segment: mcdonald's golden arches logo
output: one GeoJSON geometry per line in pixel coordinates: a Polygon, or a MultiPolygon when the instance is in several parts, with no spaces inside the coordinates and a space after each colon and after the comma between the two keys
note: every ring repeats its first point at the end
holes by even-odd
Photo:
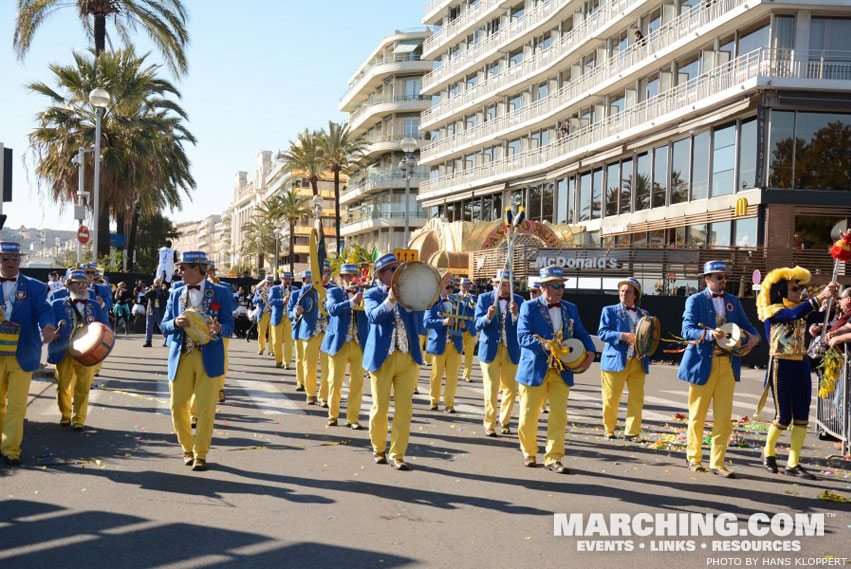
{"type": "Polygon", "coordinates": [[[747,214],[748,203],[747,198],[743,197],[739,197],[736,201],[735,210],[735,216],[740,217],[738,216],[743,216],[747,214]]]}

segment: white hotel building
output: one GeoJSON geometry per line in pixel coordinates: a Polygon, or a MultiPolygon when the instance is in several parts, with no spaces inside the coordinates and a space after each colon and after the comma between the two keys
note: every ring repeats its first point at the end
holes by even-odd
{"type": "MultiPolygon", "coordinates": [[[[429,178],[420,183],[419,200],[431,217],[473,222],[497,220],[506,205],[525,205],[531,219],[575,227],[577,245],[609,250],[698,249],[721,252],[747,251],[752,267],[767,268],[792,262],[820,268],[832,227],[848,224],[851,210],[851,1],[839,0],[434,0],[428,3],[423,23],[439,27],[423,43],[423,58],[435,60],[434,69],[422,78],[422,94],[433,95],[433,106],[422,114],[420,129],[430,133],[430,142],[421,148],[420,163],[429,169],[429,178]]],[[[682,270],[683,285],[697,284],[696,262],[682,270]]]]}
{"type": "MultiPolygon", "coordinates": [[[[363,136],[369,143],[368,151],[361,163],[361,168],[350,176],[346,190],[341,193],[340,202],[346,212],[341,222],[341,233],[347,244],[358,244],[386,251],[404,247],[405,180],[399,166],[403,154],[399,143],[403,137],[416,138],[421,146],[426,142],[419,127],[420,113],[431,106],[430,97],[421,96],[421,77],[432,68],[432,63],[421,57],[423,42],[430,33],[425,27],[413,30],[396,31],[384,38],[349,80],[347,90],[340,100],[339,110],[350,113],[347,122],[354,137],[363,136]]],[[[409,224],[412,232],[425,223],[425,215],[417,200],[417,190],[421,181],[427,176],[428,169],[416,166],[411,179],[409,224]]]]}

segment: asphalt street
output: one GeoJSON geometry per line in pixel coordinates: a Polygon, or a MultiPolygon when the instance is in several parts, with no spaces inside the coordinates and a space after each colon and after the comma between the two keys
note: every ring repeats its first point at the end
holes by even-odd
{"type": "MultiPolygon", "coordinates": [[[[767,473],[759,465],[766,424],[751,417],[761,391],[763,370],[745,370],[735,396],[736,445],[727,452],[736,480],[687,471],[683,435],[688,386],[676,379],[676,367],[654,364],[647,379],[644,419],[646,443],[602,440],[599,366],[595,363],[570,392],[566,463],[571,476],[523,466],[516,433],[516,408],[511,435],[488,439],[482,427],[481,372],[474,362],[473,383],[459,382],[455,416],[429,410],[427,388],[428,367],[422,368],[407,459],[413,468],[409,473],[373,464],[367,431],[325,426],[327,410],[305,405],[304,394],[295,392],[295,371],[278,370],[268,355],[258,356],[256,343],[232,339],[226,401],[218,407],[209,472],[194,472],[184,466],[169,412],[165,347],[143,348],[141,336],[121,337],[95,382],[86,430],[76,433],[60,427],[53,380],[41,376],[32,382],[20,469],[0,465],[0,565],[7,567],[472,567],[685,567],[757,565],[802,566],[848,563],[851,552],[851,504],[820,499],[825,489],[851,498],[849,463],[825,458],[837,451],[832,443],[808,434],[803,463],[820,477],[815,483],[767,473]],[[619,537],[554,535],[556,514],[579,514],[587,521],[592,514],[731,514],[743,525],[751,514],[824,514],[824,535],[769,537],[693,536],[686,534],[619,537]],[[717,551],[765,539],[800,551],[761,552],[717,551]],[[587,551],[603,547],[622,551],[587,551]],[[694,551],[656,551],[670,548],[694,551]]],[[[360,421],[366,426],[371,402],[367,380],[360,421]]],[[[783,467],[789,438],[782,438],[777,456],[783,467]]],[[[544,421],[538,434],[543,447],[544,421]]]]}

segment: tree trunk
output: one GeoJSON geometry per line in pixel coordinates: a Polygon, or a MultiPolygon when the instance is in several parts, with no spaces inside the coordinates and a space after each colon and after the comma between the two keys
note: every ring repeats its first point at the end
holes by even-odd
{"type": "Polygon", "coordinates": [[[126,250],[128,255],[129,266],[131,271],[135,271],[135,260],[133,254],[136,249],[136,237],[139,219],[139,215],[138,202],[133,204],[133,208],[129,233],[126,250]]]}
{"type": "Polygon", "coordinates": [[[312,193],[313,196],[317,196],[319,194],[318,187],[318,179],[311,176],[310,181],[311,185],[312,193]]]}
{"type": "Polygon", "coordinates": [[[96,253],[96,259],[103,257],[108,256],[110,252],[109,213],[103,202],[100,205],[101,210],[98,215],[98,250],[96,253]]]}
{"type": "Polygon", "coordinates": [[[295,276],[294,267],[295,251],[294,253],[295,241],[295,237],[294,233],[295,227],[295,220],[290,219],[289,222],[290,226],[289,239],[289,256],[290,272],[295,276]]]}
{"type": "Polygon", "coordinates": [[[94,17],[94,27],[95,53],[96,57],[103,53],[105,49],[106,21],[106,14],[96,14],[94,17]]]}
{"type": "Polygon", "coordinates": [[[334,186],[335,208],[335,239],[337,256],[339,257],[342,251],[341,240],[341,229],[340,206],[340,193],[339,189],[340,183],[339,168],[334,168],[334,186]]]}

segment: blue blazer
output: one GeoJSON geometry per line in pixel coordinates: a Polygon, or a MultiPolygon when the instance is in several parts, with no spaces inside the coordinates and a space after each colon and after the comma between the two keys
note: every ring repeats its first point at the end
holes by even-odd
{"type": "Polygon", "coordinates": [[[49,304],[56,300],[67,298],[70,296],[69,290],[66,288],[62,288],[55,291],[49,294],[47,300],[49,304]]]}
{"type": "MultiPolygon", "coordinates": [[[[69,346],[71,335],[73,331],[74,314],[70,298],[56,299],[51,304],[52,315],[57,326],[63,320],[68,323],[60,331],[60,336],[48,345],[48,363],[57,364],[61,362],[69,346]]],[[[78,309],[86,322],[77,324],[86,324],[97,321],[109,327],[109,322],[107,314],[97,301],[89,297],[83,310],[78,309]]]]}
{"type": "Polygon", "coordinates": [[[364,346],[368,336],[369,324],[364,310],[352,310],[352,303],[343,287],[332,287],[327,290],[325,307],[329,315],[329,322],[320,350],[332,356],[339,352],[345,341],[347,332],[351,323],[352,314],[354,313],[356,318],[357,341],[360,346],[364,346]]]}
{"type": "Polygon", "coordinates": [[[93,282],[88,288],[90,298],[94,300],[96,296],[100,296],[103,300],[104,304],[103,310],[104,308],[108,315],[113,305],[113,300],[112,291],[109,285],[103,284],[104,283],[93,282]]]}
{"type": "MultiPolygon", "coordinates": [[[[468,297],[462,297],[459,293],[454,296],[462,301],[461,310],[461,315],[467,317],[475,319],[477,296],[472,294],[468,297]]],[[[464,334],[475,336],[477,333],[474,320],[465,320],[464,334]]]]}
{"type": "MultiPolygon", "coordinates": [[[[459,354],[463,352],[463,340],[462,336],[466,329],[466,321],[462,320],[459,323],[459,329],[462,333],[462,335],[454,335],[449,333],[443,322],[444,317],[438,315],[444,311],[443,300],[439,299],[435,304],[425,312],[423,321],[425,326],[428,330],[428,340],[426,350],[428,354],[442,355],[445,351],[447,336],[451,338],[455,346],[456,350],[459,354]]],[[[457,297],[453,294],[448,297],[453,303],[458,301],[457,297]]],[[[463,316],[463,306],[461,313],[463,316]]]]}
{"type": "MultiPolygon", "coordinates": [[[[258,291],[254,296],[252,300],[253,305],[258,308],[258,322],[259,320],[259,315],[264,311],[266,307],[266,303],[264,303],[261,296],[258,291]]],[[[273,287],[270,287],[269,302],[270,306],[269,307],[271,312],[271,296],[273,287]]]]}
{"type": "MultiPolygon", "coordinates": [[[[479,295],[475,310],[475,329],[481,332],[478,345],[478,359],[483,362],[490,363],[495,359],[498,349],[501,326],[499,321],[500,313],[489,323],[486,317],[488,309],[494,302],[495,291],[490,291],[479,295]]],[[[520,348],[517,336],[517,323],[509,311],[507,311],[506,332],[508,353],[513,364],[518,364],[520,359],[520,348]]],[[[514,301],[520,308],[525,300],[519,295],[514,294],[514,301]]]]}
{"type": "MultiPolygon", "coordinates": [[[[319,316],[318,293],[314,290],[312,286],[304,286],[297,291],[293,291],[287,309],[287,313],[292,322],[294,340],[308,340],[312,337],[316,322],[319,316]],[[298,317],[295,311],[296,306],[299,305],[302,296],[306,297],[301,304],[305,311],[300,322],[296,325],[298,317]]],[[[329,290],[334,287],[329,287],[326,291],[326,299],[329,290]]]]}
{"type": "MultiPolygon", "coordinates": [[[[394,329],[393,320],[393,313],[386,310],[384,304],[388,294],[381,285],[367,290],[364,294],[364,306],[369,324],[368,336],[364,349],[364,367],[370,372],[378,371],[388,355],[392,334],[394,329]]],[[[408,336],[409,346],[409,353],[418,365],[423,365],[419,341],[417,319],[422,323],[424,316],[424,311],[409,312],[399,304],[398,309],[408,336]]]]}
{"type": "Polygon", "coordinates": [[[285,306],[284,308],[283,290],[282,285],[275,285],[271,287],[269,299],[269,304],[271,308],[271,325],[277,326],[282,323],[285,306]]]}
{"type": "MultiPolygon", "coordinates": [[[[179,361],[180,352],[185,334],[182,328],[175,326],[174,321],[181,313],[180,308],[180,297],[183,287],[173,287],[170,294],[161,328],[169,346],[168,375],[169,381],[174,381],[179,361]]],[[[231,337],[233,331],[233,320],[230,288],[224,285],[218,285],[208,281],[204,281],[204,292],[202,304],[202,309],[205,314],[217,317],[221,327],[221,338],[231,337]],[[213,303],[219,303],[218,309],[211,308],[213,303]]],[[[224,346],[222,340],[215,340],[200,347],[204,368],[209,378],[224,375],[224,346]]]]}
{"type": "MultiPolygon", "coordinates": [[[[701,325],[711,328],[716,328],[716,315],[709,288],[690,296],[686,301],[681,336],[687,340],[696,340],[705,334],[703,341],[698,344],[687,346],[678,371],[678,378],[691,384],[703,385],[708,381],[712,363],[712,353],[716,343],[711,335],[701,325]]],[[[759,336],[759,332],[748,320],[737,297],[726,293],[724,300],[726,312],[726,321],[735,323],[751,334],[759,336]]],[[[739,357],[731,356],[731,363],[735,379],[739,382],[741,362],[739,357]]]]}
{"type": "Polygon", "coordinates": [[[55,326],[52,310],[47,301],[47,289],[46,285],[37,280],[18,273],[12,306],[11,315],[7,314],[9,320],[20,325],[20,333],[16,353],[17,362],[24,372],[33,372],[39,368],[43,344],[41,339],[40,330],[48,325],[55,326]]]}
{"type": "MultiPolygon", "coordinates": [[[[625,307],[622,303],[604,307],[602,312],[597,334],[601,341],[605,343],[601,359],[601,371],[619,372],[624,370],[627,362],[628,343],[621,341],[620,337],[621,333],[631,333],[631,323],[625,307]]],[[[649,357],[645,356],[641,362],[645,373],[649,373],[649,357]]],[[[638,318],[648,315],[646,310],[638,307],[638,318]]]]}
{"type": "MultiPolygon", "coordinates": [[[[535,339],[536,334],[545,339],[552,339],[554,335],[553,326],[543,297],[524,302],[521,306],[518,321],[518,338],[521,349],[521,357],[516,378],[517,382],[529,386],[537,386],[541,385],[549,368],[547,364],[547,356],[539,340],[535,339]]],[[[595,345],[581,322],[577,307],[568,301],[562,300],[561,307],[563,338],[573,337],[581,340],[588,352],[596,352],[595,345]]],[[[572,387],[574,374],[564,369],[561,373],[562,380],[568,385],[572,387]]]]}

